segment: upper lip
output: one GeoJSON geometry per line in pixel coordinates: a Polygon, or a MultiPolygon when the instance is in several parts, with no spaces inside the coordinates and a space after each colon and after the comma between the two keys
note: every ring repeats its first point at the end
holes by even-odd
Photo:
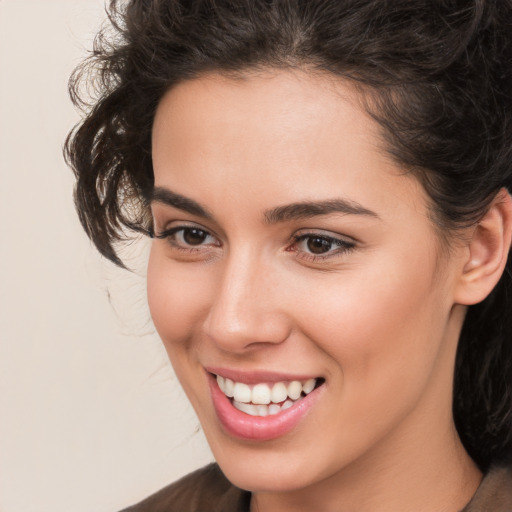
{"type": "Polygon", "coordinates": [[[293,374],[281,372],[276,372],[265,370],[246,370],[231,368],[207,366],[205,369],[209,373],[231,379],[232,381],[248,384],[256,384],[265,382],[272,383],[286,381],[305,381],[312,378],[320,378],[316,375],[306,374],[293,374]]]}

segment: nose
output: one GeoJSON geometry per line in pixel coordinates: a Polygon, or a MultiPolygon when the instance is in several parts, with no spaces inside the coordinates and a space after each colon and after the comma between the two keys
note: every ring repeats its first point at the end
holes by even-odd
{"type": "Polygon", "coordinates": [[[232,254],[224,263],[217,290],[212,298],[204,325],[206,335],[223,351],[236,354],[242,353],[248,349],[282,343],[288,338],[291,328],[290,318],[283,305],[283,284],[279,279],[279,272],[269,264],[263,263],[261,255],[241,251],[237,254],[232,254]]]}

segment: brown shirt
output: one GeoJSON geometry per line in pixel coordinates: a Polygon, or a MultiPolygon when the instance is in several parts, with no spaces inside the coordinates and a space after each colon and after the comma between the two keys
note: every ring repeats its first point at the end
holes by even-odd
{"type": "MultiPolygon", "coordinates": [[[[124,510],[120,512],[249,512],[250,506],[250,493],[234,487],[225,477],[216,464],[211,464],[186,476],[180,480],[164,488],[138,504],[124,510]]],[[[461,512],[512,512],[512,468],[495,468],[486,475],[472,500],[461,512]]]]}

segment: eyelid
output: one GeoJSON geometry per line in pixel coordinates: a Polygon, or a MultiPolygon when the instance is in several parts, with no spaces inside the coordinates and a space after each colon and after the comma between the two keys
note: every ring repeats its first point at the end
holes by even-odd
{"type": "Polygon", "coordinates": [[[206,231],[220,239],[225,238],[222,228],[213,217],[209,218],[183,211],[173,206],[158,202],[153,201],[150,205],[153,227],[153,234],[169,229],[169,226],[178,225],[197,227],[206,231]],[[160,230],[157,226],[163,226],[160,230]]]}
{"type": "Polygon", "coordinates": [[[194,221],[182,220],[175,220],[164,223],[164,227],[160,229],[154,229],[153,234],[154,238],[163,238],[182,229],[197,229],[203,231],[219,240],[221,239],[214,230],[194,221]]]}
{"type": "Polygon", "coordinates": [[[292,237],[293,238],[308,236],[315,237],[322,237],[335,240],[349,244],[359,244],[360,242],[357,238],[344,234],[324,229],[318,228],[303,228],[295,231],[292,237]]]}
{"type": "Polygon", "coordinates": [[[309,262],[317,262],[344,257],[348,253],[356,249],[359,242],[352,237],[335,233],[321,229],[306,229],[295,232],[292,238],[292,243],[287,250],[295,252],[297,258],[309,262]],[[310,238],[316,238],[314,237],[332,241],[334,247],[326,253],[316,254],[302,250],[297,249],[298,244],[310,238]]]}
{"type": "Polygon", "coordinates": [[[222,241],[217,235],[210,230],[199,224],[186,221],[174,221],[167,223],[167,228],[161,229],[158,233],[154,235],[154,238],[164,240],[172,251],[177,251],[177,254],[181,253],[181,256],[198,258],[202,253],[204,255],[211,254],[212,250],[222,247],[222,241]],[[214,239],[214,242],[202,243],[196,245],[187,243],[174,238],[180,233],[188,229],[202,231],[209,237],[214,239]]]}

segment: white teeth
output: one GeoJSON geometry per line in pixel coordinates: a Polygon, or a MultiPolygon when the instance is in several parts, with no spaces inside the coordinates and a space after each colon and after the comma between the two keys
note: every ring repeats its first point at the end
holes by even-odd
{"type": "Polygon", "coordinates": [[[246,403],[239,402],[235,400],[233,403],[234,407],[243,412],[252,416],[256,416],[258,415],[257,406],[256,406],[246,403]]]}
{"type": "MultiPolygon", "coordinates": [[[[288,397],[293,402],[301,397],[304,392],[305,396],[313,391],[318,380],[314,378],[309,379],[303,383],[296,380],[288,383],[282,382],[278,382],[271,386],[265,383],[260,383],[251,387],[245,383],[235,382],[228,378],[217,375],[216,379],[219,387],[226,396],[230,398],[234,398],[235,402],[241,403],[266,406],[270,404],[281,404],[289,402],[288,397]]],[[[275,408],[270,408],[266,413],[275,414],[278,412],[275,408]]],[[[266,415],[262,412],[257,415],[266,415]]]]}
{"type": "Polygon", "coordinates": [[[225,387],[223,390],[226,395],[227,396],[231,398],[234,396],[234,382],[230,379],[226,378],[225,381],[225,387]]]}
{"type": "Polygon", "coordinates": [[[285,384],[281,382],[277,382],[272,388],[271,395],[271,401],[276,404],[279,403],[283,402],[287,397],[287,388],[285,384]]]}
{"type": "Polygon", "coordinates": [[[237,409],[249,415],[254,416],[263,417],[269,415],[274,415],[289,408],[293,406],[295,402],[288,399],[282,406],[276,404],[264,405],[262,404],[256,405],[248,403],[239,402],[235,400],[233,402],[233,406],[237,409]]]}
{"type": "Polygon", "coordinates": [[[301,396],[302,390],[302,386],[300,382],[298,381],[292,381],[288,386],[288,395],[292,400],[296,400],[297,399],[301,396]]]}
{"type": "Polygon", "coordinates": [[[232,398],[234,394],[234,383],[231,379],[225,378],[219,375],[218,374],[216,378],[220,389],[222,390],[225,395],[231,398],[232,398]]]}
{"type": "Polygon", "coordinates": [[[251,402],[252,395],[251,390],[247,384],[236,382],[234,385],[234,392],[233,396],[235,401],[246,403],[251,402]]]}
{"type": "Polygon", "coordinates": [[[270,403],[271,399],[271,392],[269,386],[266,384],[258,384],[253,387],[252,392],[252,403],[265,405],[270,403]]]}
{"type": "Polygon", "coordinates": [[[269,415],[273,415],[277,414],[281,411],[281,407],[275,403],[273,403],[268,406],[268,413],[269,415]]]}
{"type": "Polygon", "coordinates": [[[267,416],[269,413],[268,407],[265,405],[260,405],[256,406],[256,407],[258,415],[259,416],[267,416]]]}
{"type": "Polygon", "coordinates": [[[293,401],[289,400],[285,401],[281,407],[281,411],[282,409],[283,411],[291,407],[294,403],[293,401]]]}
{"type": "Polygon", "coordinates": [[[303,388],[302,388],[305,394],[309,394],[315,387],[316,383],[316,379],[312,378],[311,378],[304,383],[303,388]]]}

